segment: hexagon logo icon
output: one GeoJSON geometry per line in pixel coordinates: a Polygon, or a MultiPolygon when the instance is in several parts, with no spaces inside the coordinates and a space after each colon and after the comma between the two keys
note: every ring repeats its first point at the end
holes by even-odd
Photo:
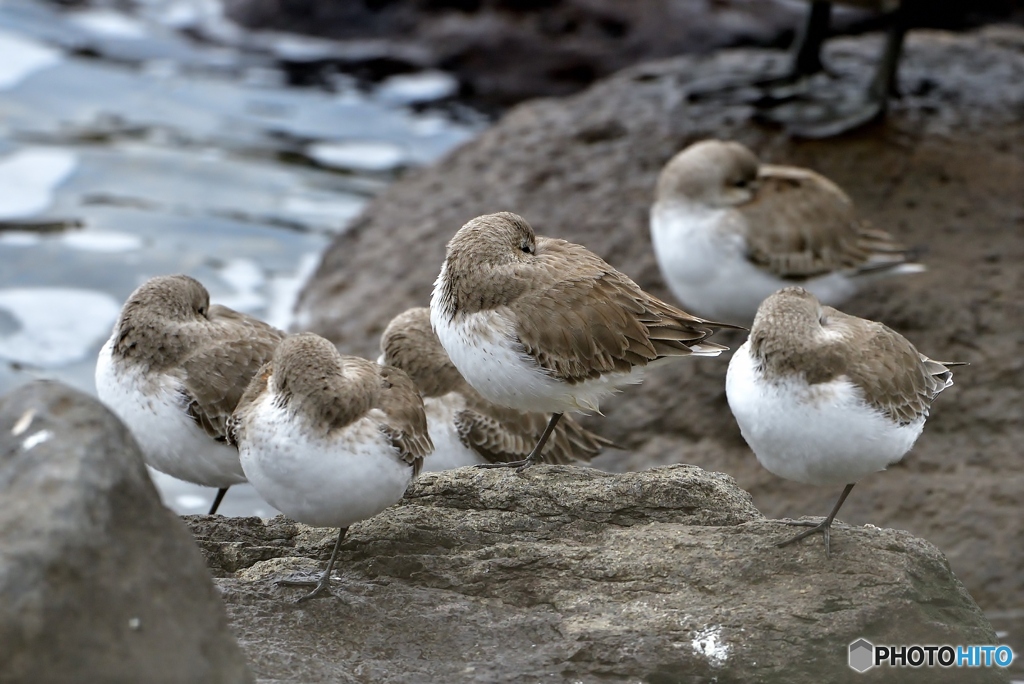
{"type": "Polygon", "coordinates": [[[873,653],[874,647],[872,643],[862,638],[861,638],[849,644],[849,667],[858,672],[862,673],[873,667],[874,663],[873,653]]]}

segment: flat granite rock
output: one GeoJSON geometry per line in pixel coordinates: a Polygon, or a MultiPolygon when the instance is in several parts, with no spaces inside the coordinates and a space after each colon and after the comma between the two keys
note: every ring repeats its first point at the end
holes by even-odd
{"type": "Polygon", "coordinates": [[[467,469],[421,475],[401,503],[351,529],[339,555],[334,597],[295,605],[302,590],[276,587],[274,580],[293,572],[321,570],[333,546],[335,532],[292,523],[281,517],[268,521],[201,516],[186,517],[218,580],[233,626],[260,682],[624,682],[681,683],[1006,682],[1005,670],[974,671],[930,669],[877,669],[864,677],[847,668],[848,644],[862,637],[877,644],[986,644],[996,640],[992,629],[936,547],[905,532],[841,525],[834,531],[832,560],[826,559],[820,537],[781,550],[773,545],[794,529],[763,518],[730,477],[691,466],[673,466],[620,476],[568,466],[536,466],[523,474],[467,469]]]}
{"type": "MultiPolygon", "coordinates": [[[[300,298],[297,326],[331,338],[345,352],[376,358],[379,336],[390,318],[409,307],[426,305],[449,239],[469,218],[508,209],[523,214],[540,234],[581,242],[659,296],[672,300],[659,275],[648,234],[648,213],[659,168],[681,147],[705,137],[737,138],[769,161],[812,167],[847,189],[864,216],[908,244],[925,247],[926,273],[873,285],[843,307],[847,312],[888,323],[931,357],[972,363],[953,372],[956,385],[937,399],[922,438],[902,463],[860,482],[841,512],[848,521],[905,529],[938,545],[983,608],[1010,611],[1024,609],[1024,516],[1020,515],[1024,476],[1024,337],[1024,203],[1024,29],[992,26],[969,34],[911,31],[900,73],[902,98],[892,101],[889,119],[862,132],[824,141],[795,141],[776,129],[754,125],[748,105],[688,101],[688,92],[708,82],[738,80],[782,66],[780,55],[756,50],[727,50],[705,58],[681,58],[629,68],[572,98],[528,102],[433,167],[408,174],[371,203],[347,233],[336,238],[300,298]]],[[[602,405],[604,416],[585,419],[586,426],[630,449],[600,456],[593,465],[618,472],[683,461],[733,475],[767,517],[826,515],[841,491],[780,480],[761,468],[742,439],[725,401],[724,378],[729,356],[716,359],[684,359],[657,369],[642,386],[632,387],[602,405]]],[[[858,92],[870,78],[881,37],[830,40],[826,57],[843,78],[832,86],[841,94],[858,92]]],[[[736,347],[744,337],[720,335],[715,340],[736,347]]]]}
{"type": "Polygon", "coordinates": [[[116,417],[93,398],[58,383],[36,381],[0,398],[0,681],[9,684],[135,684],[145,682],[176,684],[212,683],[241,684],[253,681],[242,653],[230,631],[220,597],[187,529],[160,501],[134,439],[116,417]]]}

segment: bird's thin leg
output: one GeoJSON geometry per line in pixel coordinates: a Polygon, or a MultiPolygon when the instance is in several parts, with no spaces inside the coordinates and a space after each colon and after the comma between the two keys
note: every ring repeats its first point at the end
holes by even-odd
{"type": "Polygon", "coordinates": [[[214,500],[213,501],[210,509],[208,515],[215,515],[224,497],[228,490],[228,486],[224,488],[219,488],[214,500]]]}
{"type": "Polygon", "coordinates": [[[788,73],[779,77],[754,84],[763,87],[778,85],[791,84],[825,69],[821,59],[822,47],[827,36],[831,18],[832,2],[816,1],[812,4],[805,23],[797,39],[796,46],[792,53],[791,63],[788,73]]]}
{"type": "Polygon", "coordinates": [[[826,69],[821,59],[822,46],[827,36],[831,18],[832,2],[815,0],[811,5],[807,18],[795,42],[788,69],[781,75],[761,78],[752,82],[745,80],[739,83],[711,83],[696,87],[687,94],[690,101],[700,101],[739,92],[743,101],[763,107],[782,102],[794,98],[804,89],[808,78],[826,69]],[[743,93],[752,87],[758,90],[752,97],[743,93]]]}
{"type": "Polygon", "coordinates": [[[823,535],[826,553],[826,557],[830,559],[830,531],[831,525],[838,512],[856,483],[847,484],[838,500],[828,517],[823,520],[819,523],[814,523],[807,521],[783,521],[785,524],[797,526],[809,526],[812,528],[802,532],[791,538],[776,544],[777,547],[783,547],[816,533],[821,532],[823,535]]]}
{"type": "MultiPolygon", "coordinates": [[[[804,121],[796,120],[789,122],[777,117],[778,121],[787,125],[787,130],[796,137],[819,139],[835,136],[875,122],[883,118],[887,110],[889,97],[897,93],[897,72],[905,36],[909,26],[908,10],[906,6],[909,0],[904,0],[900,7],[894,11],[884,47],[871,82],[862,98],[851,101],[841,102],[834,106],[826,107],[826,113],[819,118],[804,121]]],[[[773,119],[771,114],[760,116],[768,121],[773,119]]]]}
{"type": "Polygon", "coordinates": [[[831,19],[832,3],[825,1],[816,1],[812,3],[807,20],[799,37],[790,70],[791,75],[798,76],[812,75],[825,69],[821,59],[822,48],[829,29],[831,19]]]}
{"type": "Polygon", "coordinates": [[[529,455],[523,460],[508,462],[478,464],[476,468],[504,468],[515,467],[520,472],[525,469],[540,462],[542,450],[563,414],[561,413],[553,413],[547,425],[538,442],[529,455]]]}
{"type": "Polygon", "coordinates": [[[339,528],[338,537],[326,569],[320,577],[318,581],[304,578],[290,578],[278,580],[276,584],[280,586],[308,586],[315,585],[313,591],[297,599],[296,603],[301,603],[311,599],[328,595],[333,595],[330,589],[330,579],[341,544],[347,533],[347,528],[339,528]]]}
{"type": "Polygon", "coordinates": [[[868,99],[881,102],[884,110],[884,104],[890,95],[898,95],[897,80],[897,71],[909,22],[906,8],[902,7],[895,10],[878,67],[868,89],[868,99]]]}

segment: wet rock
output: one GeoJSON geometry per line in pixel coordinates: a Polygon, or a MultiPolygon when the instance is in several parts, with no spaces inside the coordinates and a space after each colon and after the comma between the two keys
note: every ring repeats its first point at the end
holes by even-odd
{"type": "MultiPolygon", "coordinates": [[[[686,465],[621,475],[565,466],[536,466],[523,475],[466,469],[422,475],[399,505],[352,527],[339,556],[337,597],[295,606],[298,590],[275,587],[273,580],[293,571],[321,568],[333,546],[333,532],[287,522],[196,516],[187,519],[218,578],[232,622],[260,678],[268,681],[423,682],[643,681],[652,682],[856,682],[861,677],[847,667],[847,645],[861,636],[875,643],[991,643],[995,637],[987,622],[936,547],[901,531],[842,526],[833,538],[834,559],[826,560],[820,540],[779,550],[772,544],[793,529],[764,519],[730,477],[686,465]]],[[[963,671],[937,669],[876,671],[874,682],[961,682],[963,671]]],[[[975,682],[1005,682],[1005,672],[977,672],[975,682]]]]}
{"type": "Polygon", "coordinates": [[[252,682],[243,655],[229,630],[220,597],[187,530],[160,502],[134,440],[115,416],[93,399],[58,383],[34,382],[0,398],[0,680],[11,683],[112,682],[252,682]]]}
{"type": "MultiPolygon", "coordinates": [[[[408,69],[434,67],[455,73],[463,84],[463,95],[492,104],[504,105],[537,95],[562,95],[575,92],[599,77],[641,60],[686,53],[703,53],[726,45],[785,45],[802,22],[806,6],[784,0],[531,0],[422,0],[391,2],[336,2],[332,0],[227,0],[225,7],[229,17],[250,28],[268,28],[312,34],[350,41],[360,49],[371,43],[376,51],[369,55],[359,72],[388,75],[405,64],[408,69]],[[383,51],[394,56],[384,60],[383,51]]],[[[837,7],[834,28],[848,30],[864,25],[870,13],[837,7]]],[[[339,61],[347,71],[359,65],[351,59],[339,61]]]]}
{"type": "MultiPolygon", "coordinates": [[[[788,0],[507,0],[390,0],[386,2],[337,2],[333,0],[225,0],[228,16],[247,27],[276,29],[341,39],[325,61],[285,60],[291,70],[321,73],[333,66],[365,77],[378,78],[405,70],[440,68],[455,73],[463,84],[463,96],[488,105],[506,105],[530,97],[569,94],[614,71],[645,60],[681,54],[705,53],[718,48],[744,45],[781,47],[789,43],[806,18],[807,4],[788,0]]],[[[1024,10],[1018,0],[976,0],[971,3],[924,3],[911,19],[914,26],[959,29],[994,21],[1024,21],[1024,10]]],[[[831,31],[843,34],[883,26],[885,18],[848,5],[871,7],[875,2],[838,3],[833,12],[831,31]]]]}
{"type": "MultiPolygon", "coordinates": [[[[335,340],[345,352],[374,357],[383,326],[406,307],[426,305],[448,240],[463,223],[480,214],[507,209],[523,214],[540,233],[583,243],[655,293],[670,299],[658,272],[648,236],[648,211],[658,170],[679,148],[704,137],[736,138],[770,161],[810,166],[834,179],[850,193],[866,217],[911,245],[926,246],[927,273],[870,287],[844,308],[851,313],[887,322],[933,358],[970,361],[972,366],[956,369],[955,386],[937,401],[923,437],[902,464],[862,481],[842,510],[846,520],[907,529],[939,546],[981,606],[993,609],[1024,608],[1024,520],[1019,513],[1024,474],[1019,445],[1024,439],[1024,365],[1022,361],[1024,218],[1020,202],[1024,168],[1024,29],[1001,26],[964,35],[917,31],[910,35],[900,77],[905,92],[882,125],[829,141],[800,142],[751,123],[748,106],[687,102],[689,89],[709,80],[749,78],[778,60],[762,50],[733,50],[705,58],[680,58],[631,68],[570,99],[535,101],[515,108],[498,124],[430,169],[410,173],[375,200],[348,233],[336,239],[302,294],[298,325],[335,340]]],[[[621,471],[683,461],[731,474],[769,517],[827,513],[840,492],[781,480],[762,470],[741,438],[723,396],[727,359],[685,359],[659,369],[642,387],[630,388],[602,407],[606,416],[589,419],[586,425],[632,450],[602,455],[597,466],[621,471]]],[[[857,89],[869,80],[879,42],[877,37],[832,40],[826,55],[857,89]]],[[[720,339],[735,347],[743,336],[720,339]]]]}

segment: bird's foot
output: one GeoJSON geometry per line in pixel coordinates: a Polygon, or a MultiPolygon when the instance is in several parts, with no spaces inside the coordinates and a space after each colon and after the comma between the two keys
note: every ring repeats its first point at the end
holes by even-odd
{"type": "Polygon", "coordinates": [[[473,467],[484,469],[501,468],[515,468],[516,473],[521,473],[538,462],[531,458],[527,458],[521,460],[515,461],[494,463],[478,464],[473,467]]]}
{"type": "Polygon", "coordinates": [[[689,102],[698,103],[706,101],[730,104],[746,104],[761,109],[767,109],[808,96],[830,80],[837,80],[840,76],[825,66],[809,70],[791,70],[780,75],[766,76],[752,80],[742,80],[719,78],[709,78],[693,84],[688,88],[686,96],[689,102]]]}
{"type": "Polygon", "coordinates": [[[815,100],[802,100],[773,105],[760,109],[754,116],[760,122],[784,126],[789,134],[795,137],[809,139],[824,139],[852,131],[880,120],[886,114],[886,98],[869,97],[865,99],[841,101],[837,103],[815,100]]]}
{"type": "Polygon", "coordinates": [[[297,599],[295,603],[302,603],[310,599],[330,596],[334,596],[331,590],[331,581],[326,572],[319,575],[297,575],[280,579],[275,582],[276,586],[299,587],[314,587],[313,591],[297,599]]]}
{"type": "Polygon", "coordinates": [[[325,577],[323,581],[319,582],[316,586],[313,591],[297,599],[295,603],[300,604],[311,599],[329,597],[335,597],[331,589],[329,578],[325,577]]]}
{"type": "Polygon", "coordinates": [[[473,467],[481,469],[510,468],[514,468],[521,469],[529,466],[531,463],[529,459],[524,459],[516,461],[477,464],[473,467]]]}
{"type": "Polygon", "coordinates": [[[735,105],[742,104],[764,107],[787,101],[808,91],[806,78],[784,75],[764,78],[753,81],[718,78],[707,79],[691,84],[686,93],[687,100],[692,103],[710,102],[735,105]]]}
{"type": "Polygon", "coordinates": [[[825,547],[826,557],[830,559],[830,533],[832,520],[826,518],[817,523],[805,520],[793,521],[787,520],[779,521],[784,524],[794,526],[802,526],[811,528],[783,541],[776,543],[776,547],[784,547],[794,543],[819,532],[823,535],[825,547]]]}
{"type": "Polygon", "coordinates": [[[516,468],[516,473],[521,473],[534,465],[538,462],[532,458],[527,458],[523,463],[516,468]]]}
{"type": "Polygon", "coordinates": [[[756,97],[751,97],[745,102],[759,108],[768,108],[806,96],[811,91],[811,78],[807,74],[790,74],[763,79],[756,81],[751,85],[758,91],[756,97]]]}

